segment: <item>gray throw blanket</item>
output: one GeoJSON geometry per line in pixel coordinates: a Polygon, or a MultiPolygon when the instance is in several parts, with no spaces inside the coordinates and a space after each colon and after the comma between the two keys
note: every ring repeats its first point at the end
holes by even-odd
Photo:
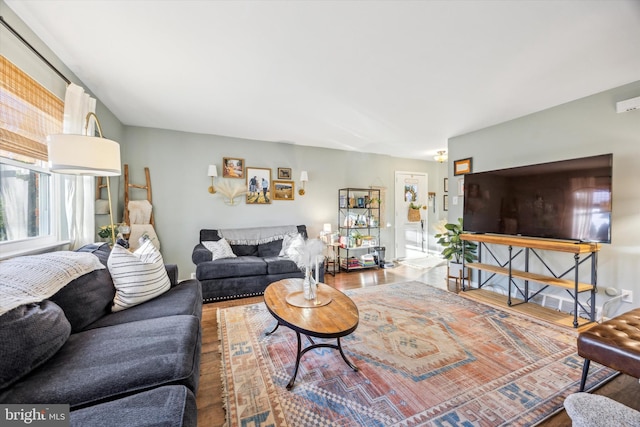
{"type": "Polygon", "coordinates": [[[231,245],[254,245],[268,243],[277,240],[283,239],[285,235],[296,234],[299,232],[295,225],[290,225],[288,226],[275,226],[250,228],[218,230],[219,237],[226,239],[231,245]]]}

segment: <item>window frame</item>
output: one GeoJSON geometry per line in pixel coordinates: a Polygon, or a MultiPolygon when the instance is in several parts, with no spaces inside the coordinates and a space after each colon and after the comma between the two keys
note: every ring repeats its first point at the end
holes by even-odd
{"type": "Polygon", "coordinates": [[[43,235],[13,240],[4,241],[0,242],[0,260],[22,255],[44,252],[69,244],[69,240],[60,240],[58,236],[60,235],[62,215],[59,214],[61,205],[60,202],[60,192],[55,190],[57,185],[58,180],[55,174],[51,173],[48,168],[37,165],[20,162],[4,157],[0,157],[0,163],[14,167],[25,169],[43,174],[48,175],[48,183],[47,187],[48,195],[48,210],[49,232],[43,235]]]}

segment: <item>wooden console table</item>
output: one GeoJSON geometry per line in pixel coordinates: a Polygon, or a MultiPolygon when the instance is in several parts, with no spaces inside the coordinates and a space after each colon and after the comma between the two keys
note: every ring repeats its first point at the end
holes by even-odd
{"type": "MultiPolygon", "coordinates": [[[[595,295],[597,291],[597,254],[600,249],[600,244],[563,241],[544,239],[482,234],[461,234],[460,239],[479,243],[478,250],[478,262],[462,264],[467,267],[478,271],[478,288],[483,288],[496,274],[508,276],[508,284],[507,305],[512,306],[512,286],[523,299],[518,304],[527,303],[533,298],[549,286],[564,288],[571,297],[573,302],[573,327],[578,329],[578,310],[580,309],[589,314],[590,323],[595,321],[595,295]],[[544,259],[538,254],[537,250],[553,251],[573,254],[574,261],[573,266],[560,274],[556,274],[544,259]],[[529,271],[529,261],[532,254],[539,260],[549,274],[534,273],[529,271]],[[579,268],[585,261],[590,261],[590,283],[579,283],[579,268]],[[508,259],[500,260],[490,248],[489,244],[508,246],[508,259]],[[512,268],[512,263],[519,255],[524,253],[524,270],[517,270],[512,268]],[[530,295],[529,286],[530,281],[545,285],[530,295]],[[483,262],[483,248],[489,254],[491,263],[483,262]],[[589,296],[586,301],[580,302],[579,295],[589,291],[589,296]],[[488,272],[488,276],[483,282],[482,277],[482,271],[488,272]],[[524,285],[520,286],[514,279],[524,280],[524,285]],[[514,247],[518,248],[514,255],[514,247]]],[[[466,291],[464,281],[461,290],[466,291]]]]}

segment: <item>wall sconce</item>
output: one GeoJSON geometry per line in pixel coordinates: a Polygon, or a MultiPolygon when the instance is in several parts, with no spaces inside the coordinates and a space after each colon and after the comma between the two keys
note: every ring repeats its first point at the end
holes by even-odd
{"type": "Polygon", "coordinates": [[[434,160],[435,160],[440,163],[444,163],[448,158],[448,154],[447,156],[446,150],[440,150],[442,151],[438,151],[436,156],[434,156],[434,160]]]}
{"type": "Polygon", "coordinates": [[[308,175],[307,171],[301,171],[300,182],[301,180],[301,187],[298,192],[300,196],[301,196],[305,195],[305,184],[308,180],[308,175]]]}
{"type": "Polygon", "coordinates": [[[214,178],[217,177],[217,170],[216,165],[209,165],[208,168],[208,176],[211,177],[211,185],[208,189],[209,194],[210,193],[215,195],[216,191],[214,187],[214,178]]]}

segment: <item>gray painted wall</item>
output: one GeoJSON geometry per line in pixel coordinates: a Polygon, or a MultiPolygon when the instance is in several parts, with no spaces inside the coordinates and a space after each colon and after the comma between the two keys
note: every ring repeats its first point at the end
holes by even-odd
{"type": "MultiPolygon", "coordinates": [[[[384,186],[388,188],[387,220],[393,226],[382,231],[382,244],[387,246],[387,258],[392,257],[394,244],[393,221],[393,178],[395,170],[429,173],[429,191],[437,192],[440,201],[443,193],[442,180],[446,172],[446,166],[431,162],[360,153],[306,147],[284,144],[125,126],[98,100],[97,113],[105,136],[120,143],[122,164],[129,164],[132,183],[144,184],[144,167],[150,167],[156,227],[165,261],[178,264],[181,278],[186,278],[196,269],[191,261],[191,250],[198,240],[198,233],[201,228],[236,227],[298,223],[307,224],[311,236],[317,235],[325,222],[337,224],[337,193],[339,188],[352,187],[384,186]],[[310,180],[306,185],[307,193],[303,198],[297,195],[294,201],[275,201],[270,205],[245,205],[243,198],[239,206],[231,207],[224,204],[220,195],[211,195],[206,191],[211,182],[206,172],[208,164],[216,164],[220,175],[222,157],[243,157],[249,166],[273,168],[272,179],[276,177],[278,167],[292,167],[297,189],[300,170],[308,170],[310,180]]],[[[2,26],[0,52],[58,96],[64,98],[66,83],[2,26]]],[[[0,0],[0,13],[11,25],[71,81],[88,89],[26,25],[0,0]]],[[[124,177],[115,177],[111,179],[115,222],[123,221],[124,177]]],[[[429,210],[429,221],[434,221],[443,217],[442,205],[438,203],[436,212],[429,210]]],[[[96,227],[109,223],[108,215],[96,215],[96,227]]],[[[145,193],[141,190],[131,198],[145,198],[145,193]]],[[[434,233],[430,230],[432,247],[434,233]]]]}
{"type": "MultiPolygon", "coordinates": [[[[610,287],[634,290],[633,304],[626,304],[619,307],[621,313],[639,305],[640,295],[640,193],[637,188],[640,180],[640,110],[618,114],[614,111],[616,102],[640,96],[640,81],[638,81],[511,121],[449,139],[449,173],[450,184],[459,180],[453,174],[453,160],[471,157],[473,161],[473,172],[483,171],[609,153],[613,153],[613,190],[612,243],[603,245],[598,261],[598,283],[600,288],[610,287]]],[[[463,215],[461,198],[457,206],[451,203],[447,218],[452,221],[463,215]]],[[[451,187],[452,196],[457,195],[457,185],[451,187]]]]}
{"type": "MultiPolygon", "coordinates": [[[[434,162],[287,144],[137,127],[125,127],[124,138],[120,141],[123,163],[128,163],[131,183],[144,184],[144,167],[149,167],[152,182],[154,214],[158,236],[165,261],[178,264],[181,278],[186,278],[196,269],[191,260],[192,249],[198,242],[199,230],[203,228],[226,228],[268,225],[305,224],[311,236],[317,236],[325,223],[331,223],[335,231],[337,225],[338,189],[348,187],[387,186],[386,220],[393,226],[382,230],[381,241],[387,248],[387,258],[393,257],[394,238],[393,223],[393,191],[394,171],[398,170],[428,173],[429,179],[429,191],[437,192],[440,201],[443,194],[443,182],[446,166],[434,162]],[[206,170],[209,164],[215,164],[221,177],[223,157],[243,158],[248,167],[272,168],[272,179],[276,179],[278,166],[291,168],[296,191],[294,201],[274,201],[268,205],[247,205],[241,196],[239,206],[227,206],[219,194],[211,195],[207,190],[211,182],[206,170]],[[309,177],[305,196],[298,195],[300,171],[307,170],[309,177]]],[[[444,217],[439,203],[435,213],[430,209],[429,218],[431,222],[444,217]]],[[[135,199],[146,198],[145,192],[139,189],[135,199]]],[[[226,179],[232,183],[246,181],[238,179],[226,179]]],[[[123,184],[119,199],[123,199],[123,184]]],[[[120,209],[118,220],[123,217],[120,209]]],[[[216,183],[224,178],[218,177],[216,183]]]]}

